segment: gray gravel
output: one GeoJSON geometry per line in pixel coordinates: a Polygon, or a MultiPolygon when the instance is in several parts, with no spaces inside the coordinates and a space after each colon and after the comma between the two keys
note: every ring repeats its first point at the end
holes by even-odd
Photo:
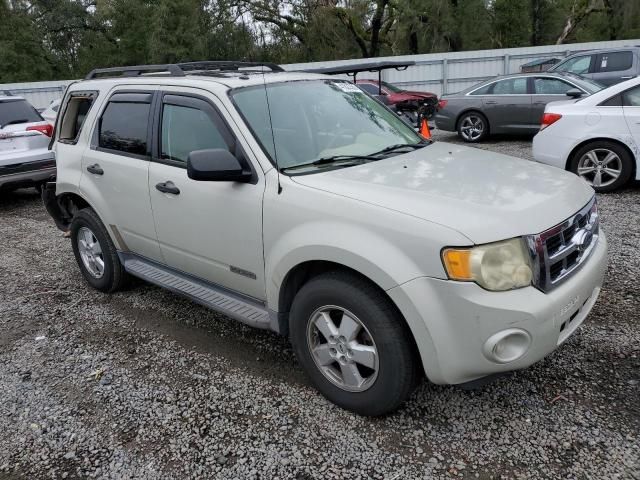
{"type": "MultiPolygon", "coordinates": [[[[386,418],[367,419],[345,412],[327,402],[307,384],[285,339],[266,332],[251,329],[152,286],[137,282],[128,291],[109,296],[88,289],[76,267],[69,243],[48,218],[35,194],[27,190],[0,196],[0,431],[0,478],[145,478],[298,479],[539,478],[640,479],[640,284],[640,188],[633,186],[622,192],[599,197],[602,220],[610,241],[610,267],[600,301],[583,327],[557,352],[530,368],[473,392],[423,383],[405,407],[386,418]]],[[[503,141],[482,147],[529,156],[530,141],[503,141]]],[[[436,133],[436,137],[456,141],[454,136],[436,133]]]]}

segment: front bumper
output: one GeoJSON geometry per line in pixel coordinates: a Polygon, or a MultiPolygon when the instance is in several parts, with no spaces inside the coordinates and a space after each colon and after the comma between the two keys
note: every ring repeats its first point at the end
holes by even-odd
{"type": "Polygon", "coordinates": [[[602,231],[598,243],[588,261],[570,279],[547,294],[531,287],[504,292],[489,292],[473,283],[459,282],[422,277],[393,288],[388,292],[405,316],[414,334],[426,375],[432,382],[440,384],[457,384],[469,382],[488,375],[525,368],[547,356],[569,337],[585,319],[595,303],[601,288],[606,268],[607,242],[602,231]],[[506,332],[524,332],[520,338],[528,336],[530,341],[523,355],[513,361],[499,362],[491,358],[487,351],[487,343],[506,332]]]}

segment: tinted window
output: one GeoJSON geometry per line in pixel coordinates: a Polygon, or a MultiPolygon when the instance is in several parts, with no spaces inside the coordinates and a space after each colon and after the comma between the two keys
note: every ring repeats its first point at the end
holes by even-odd
{"type": "Polygon", "coordinates": [[[379,87],[376,85],[364,83],[358,84],[358,86],[366,92],[373,95],[378,95],[379,93],[379,87]]]}
{"type": "Polygon", "coordinates": [[[134,154],[143,155],[147,155],[147,132],[150,103],[110,102],[104,112],[101,119],[99,137],[99,147],[134,154]]]}
{"type": "Polygon", "coordinates": [[[523,94],[527,94],[527,78],[520,77],[522,78],[517,78],[504,80],[496,82],[493,86],[493,88],[490,93],[497,95],[504,95],[523,94]]]}
{"type": "Polygon", "coordinates": [[[209,149],[227,149],[228,147],[223,137],[210,117],[203,111],[195,108],[167,104],[163,106],[162,125],[162,139],[161,158],[186,163],[189,153],[196,150],[209,149]]]}
{"type": "Polygon", "coordinates": [[[622,106],[622,99],[620,94],[618,94],[604,101],[599,104],[601,106],[622,106]]]}
{"type": "Polygon", "coordinates": [[[600,72],[605,72],[622,71],[630,69],[632,67],[633,59],[632,51],[624,51],[622,52],[613,52],[605,54],[601,54],[599,57],[599,63],[598,67],[600,72]]]}
{"type": "Polygon", "coordinates": [[[571,58],[560,64],[555,68],[553,70],[573,73],[578,74],[584,74],[589,72],[593,58],[593,55],[588,55],[584,56],[580,56],[571,58]]]}
{"type": "Polygon", "coordinates": [[[629,106],[640,107],[640,86],[623,92],[623,98],[624,106],[629,106]]]}
{"type": "Polygon", "coordinates": [[[24,99],[12,99],[8,100],[0,100],[0,128],[12,124],[28,123],[33,122],[38,122],[43,120],[39,113],[24,99]]]}
{"type": "Polygon", "coordinates": [[[535,94],[552,95],[561,95],[572,89],[577,88],[572,85],[564,81],[552,78],[534,78],[535,94]]]}

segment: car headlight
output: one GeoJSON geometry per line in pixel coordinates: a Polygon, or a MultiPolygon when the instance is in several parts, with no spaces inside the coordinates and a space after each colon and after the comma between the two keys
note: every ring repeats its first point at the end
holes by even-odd
{"type": "Polygon", "coordinates": [[[502,291],[525,287],[531,285],[533,274],[531,260],[526,246],[523,239],[519,238],[467,248],[447,248],[442,251],[442,258],[445,269],[450,279],[462,281],[473,281],[487,290],[502,291]]]}

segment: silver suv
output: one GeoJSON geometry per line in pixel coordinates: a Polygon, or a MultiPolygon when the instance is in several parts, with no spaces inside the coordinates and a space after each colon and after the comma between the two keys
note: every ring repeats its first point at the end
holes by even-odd
{"type": "Polygon", "coordinates": [[[607,242],[600,228],[594,191],[575,175],[550,167],[494,153],[424,139],[386,107],[349,82],[318,74],[282,71],[277,65],[228,62],[206,62],[191,64],[129,67],[94,71],[85,80],[71,85],[64,97],[55,135],[58,177],[43,193],[46,206],[60,228],[69,230],[73,251],[85,280],[99,291],[110,292],[123,288],[132,274],[253,326],[289,336],[300,363],[318,389],[334,403],[363,415],[379,415],[395,409],[406,399],[422,376],[437,384],[477,383],[489,376],[531,365],[561,345],[582,324],[598,297],[606,265],[607,242]]]}

